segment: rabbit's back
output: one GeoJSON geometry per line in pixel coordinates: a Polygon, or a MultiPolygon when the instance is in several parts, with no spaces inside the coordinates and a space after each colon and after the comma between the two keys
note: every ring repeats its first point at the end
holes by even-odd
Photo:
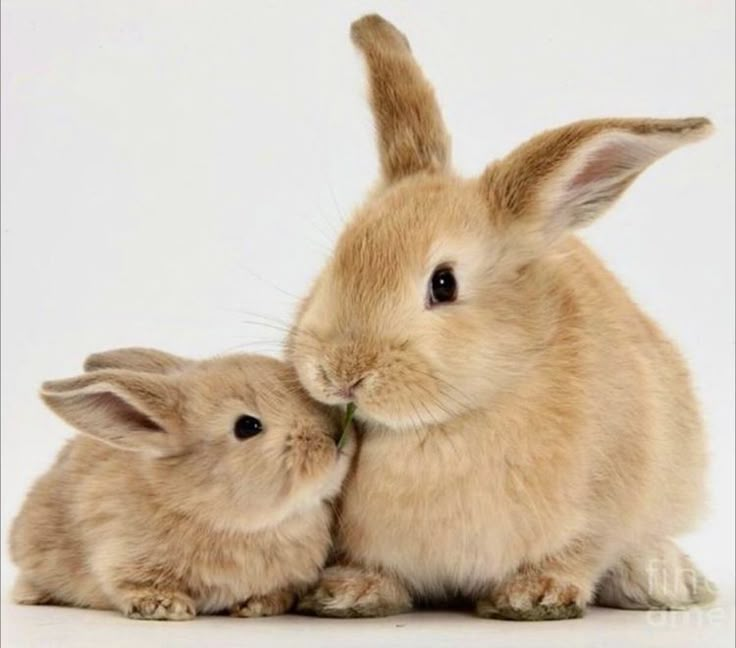
{"type": "Polygon", "coordinates": [[[80,497],[80,490],[99,464],[97,460],[104,460],[110,451],[101,445],[78,436],[68,442],[60,452],[53,466],[35,482],[11,528],[10,539],[10,552],[12,560],[21,570],[37,591],[48,593],[53,602],[85,606],[103,607],[106,599],[91,571],[88,558],[87,526],[80,515],[84,507],[80,497]]]}
{"type": "Polygon", "coordinates": [[[589,526],[610,536],[638,538],[656,528],[660,534],[675,535],[689,529],[697,519],[702,506],[706,465],[705,433],[687,366],[677,348],[630,296],[626,289],[591,249],[576,237],[571,235],[536,269],[544,288],[532,298],[551,304],[546,326],[552,332],[540,363],[541,371],[524,386],[514,408],[536,410],[537,404],[552,400],[560,413],[567,409],[568,424],[560,426],[559,442],[576,448],[580,456],[573,477],[584,482],[588,500],[582,507],[590,519],[589,526]]]}
{"type": "Polygon", "coordinates": [[[587,246],[571,236],[569,243],[569,255],[560,262],[560,279],[575,295],[580,314],[582,343],[588,356],[582,384],[587,392],[585,400],[593,434],[589,453],[602,457],[595,464],[595,478],[591,484],[599,489],[601,502],[611,501],[611,486],[620,488],[621,509],[614,512],[613,524],[620,524],[621,518],[636,514],[639,528],[656,528],[667,534],[678,534],[690,528],[702,507],[706,461],[705,433],[687,366],[678,349],[652,320],[630,297],[622,285],[587,246]]]}

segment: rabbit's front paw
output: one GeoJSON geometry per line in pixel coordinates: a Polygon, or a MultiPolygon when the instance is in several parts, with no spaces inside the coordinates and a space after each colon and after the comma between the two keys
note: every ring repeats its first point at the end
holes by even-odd
{"type": "Polygon", "coordinates": [[[476,602],[476,612],[481,617],[531,621],[568,619],[581,617],[584,613],[585,603],[581,588],[573,583],[539,573],[529,573],[521,572],[511,577],[493,589],[489,597],[476,602]]]}
{"type": "Polygon", "coordinates": [[[317,587],[300,600],[297,609],[303,613],[327,617],[377,617],[393,615],[409,611],[412,606],[410,595],[404,586],[395,578],[377,571],[345,566],[334,566],[325,570],[317,587]]]}
{"type": "Polygon", "coordinates": [[[230,616],[249,618],[254,617],[272,616],[286,613],[293,605],[295,598],[294,594],[290,591],[286,590],[280,590],[264,595],[258,595],[252,596],[243,602],[238,603],[232,606],[230,610],[230,616]]]}
{"type": "Polygon", "coordinates": [[[195,617],[195,608],[193,600],[184,594],[173,592],[163,592],[152,590],[147,592],[142,591],[128,597],[125,602],[123,608],[124,614],[130,618],[148,620],[189,620],[195,617]]]}

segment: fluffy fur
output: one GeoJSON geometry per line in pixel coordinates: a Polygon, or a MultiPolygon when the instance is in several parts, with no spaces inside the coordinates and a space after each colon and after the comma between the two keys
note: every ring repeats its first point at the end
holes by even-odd
{"type": "Polygon", "coordinates": [[[457,595],[473,599],[479,615],[516,619],[555,619],[579,616],[599,591],[599,602],[624,607],[669,608],[707,601],[712,588],[668,539],[693,527],[702,506],[706,455],[703,430],[685,365],[679,353],[572,230],[600,215],[650,163],[678,146],[704,137],[710,126],[707,119],[611,119],[580,122],[538,135],[473,179],[458,178],[449,167],[449,142],[431,89],[414,60],[406,39],[389,23],[374,14],[354,23],[351,35],[367,61],[383,181],[354,216],[302,307],[289,341],[290,356],[306,389],[318,400],[336,405],[353,399],[363,432],[356,468],[346,483],[337,540],[340,560],[301,603],[301,610],[328,616],[376,616],[409,610],[417,600],[438,600],[457,595]],[[432,306],[427,293],[431,275],[440,266],[452,267],[459,286],[457,302],[432,306]]]}
{"type": "Polygon", "coordinates": [[[124,349],[91,356],[84,365],[89,372],[75,378],[44,383],[40,396],[52,410],[83,433],[66,444],[53,467],[33,486],[11,530],[11,556],[21,570],[14,592],[15,601],[26,604],[50,603],[119,610],[130,618],[188,620],[196,614],[228,611],[235,616],[258,616],[282,613],[292,605],[296,593],[315,582],[330,549],[331,501],[341,487],[355,443],[351,435],[341,452],[335,448],[340,424],[333,411],[311,400],[299,386],[292,369],[277,360],[251,355],[237,355],[196,362],[148,349],[124,349]],[[234,422],[244,414],[260,419],[264,432],[240,441],[233,435],[234,422]]]}

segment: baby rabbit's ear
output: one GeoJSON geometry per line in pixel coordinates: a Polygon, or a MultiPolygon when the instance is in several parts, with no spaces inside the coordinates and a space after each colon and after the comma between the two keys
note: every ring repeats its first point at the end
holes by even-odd
{"type": "Polygon", "coordinates": [[[368,69],[371,105],[376,125],[381,168],[384,180],[390,183],[409,175],[424,171],[433,172],[447,170],[450,162],[450,142],[431,86],[424,77],[412,54],[407,38],[390,23],[377,15],[366,15],[351,25],[351,38],[364,55],[368,69]]]}
{"type": "Polygon", "coordinates": [[[644,169],[659,158],[682,145],[704,138],[711,130],[710,121],[704,118],[662,120],[648,119],[616,119],[583,121],[540,134],[519,147],[504,159],[490,166],[482,177],[483,190],[489,200],[492,214],[497,221],[522,221],[541,231],[547,240],[553,239],[566,229],[585,225],[606,210],[644,169]]]}
{"type": "Polygon", "coordinates": [[[82,433],[124,450],[145,451],[162,456],[176,451],[181,445],[181,428],[180,407],[183,395],[174,379],[166,376],[120,370],[102,370],[84,374],[75,378],[43,382],[40,394],[45,403],[58,415],[82,433]]]}
{"type": "Polygon", "coordinates": [[[190,365],[192,361],[178,356],[154,349],[135,347],[129,347],[92,354],[84,362],[84,371],[93,371],[103,369],[125,369],[136,371],[155,373],[165,373],[178,370],[190,365]]]}

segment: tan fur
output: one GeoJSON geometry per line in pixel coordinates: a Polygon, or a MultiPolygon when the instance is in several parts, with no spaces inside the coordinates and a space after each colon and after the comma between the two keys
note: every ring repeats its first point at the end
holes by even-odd
{"type": "Polygon", "coordinates": [[[373,15],[355,23],[352,37],[366,56],[385,182],[356,213],[302,307],[290,339],[290,355],[307,390],[323,403],[344,404],[346,390],[353,387],[358,419],[364,431],[357,463],[346,483],[338,536],[341,563],[329,570],[322,585],[301,602],[304,610],[331,616],[368,616],[406,609],[411,598],[437,600],[458,594],[476,599],[478,614],[530,619],[577,617],[594,597],[598,583],[605,583],[609,601],[622,603],[629,594],[645,607],[704,601],[694,588],[659,589],[645,594],[648,564],[664,559],[666,569],[678,570],[681,553],[657,550],[667,538],[691,529],[701,509],[706,458],[703,430],[685,364],[676,349],[572,231],[602,213],[647,166],[672,149],[708,134],[709,122],[702,118],[677,120],[619,119],[581,122],[537,136],[472,180],[457,178],[443,163],[450,158],[439,111],[402,37],[381,18],[373,15]],[[428,284],[434,268],[451,265],[460,287],[457,302],[428,307],[428,284]]]}
{"type": "Polygon", "coordinates": [[[13,598],[21,604],[52,603],[118,610],[135,619],[189,619],[196,613],[229,611],[236,616],[256,616],[282,613],[291,606],[295,593],[315,582],[330,549],[331,499],[337,494],[355,445],[351,436],[341,452],[335,448],[340,425],[334,412],[311,400],[298,385],[293,370],[278,360],[252,355],[235,355],[197,362],[146,349],[125,349],[91,356],[84,365],[93,371],[71,379],[44,383],[41,394],[48,406],[83,433],[65,446],[53,467],[33,486],[11,530],[10,552],[20,571],[13,598]],[[234,422],[244,414],[260,419],[265,430],[252,438],[237,440],[233,433],[234,422]]]}
{"type": "Polygon", "coordinates": [[[370,80],[371,103],[376,119],[382,173],[385,180],[391,182],[420,171],[445,170],[449,164],[449,137],[446,133],[440,112],[435,102],[433,89],[424,78],[420,68],[413,59],[408,41],[394,26],[375,15],[368,15],[352,24],[351,35],[353,42],[363,50],[367,61],[370,80]],[[399,86],[393,81],[398,77],[403,79],[399,86]]]}

